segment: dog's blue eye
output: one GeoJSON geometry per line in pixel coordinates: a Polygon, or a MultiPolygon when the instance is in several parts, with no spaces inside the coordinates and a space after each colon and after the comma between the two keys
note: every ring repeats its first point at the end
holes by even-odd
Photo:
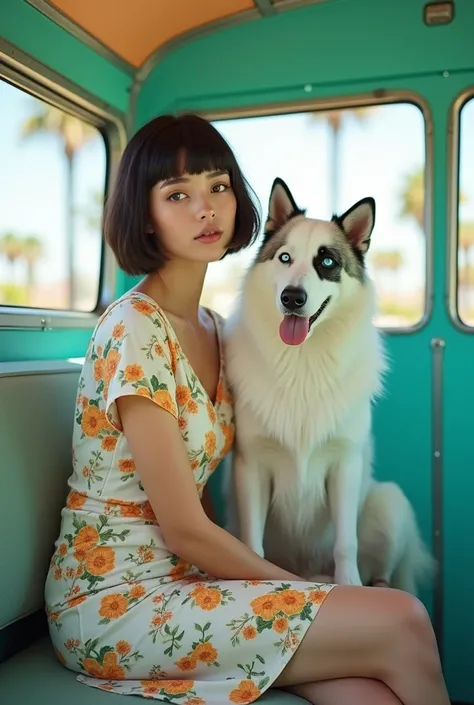
{"type": "Polygon", "coordinates": [[[328,267],[329,267],[333,266],[334,262],[335,261],[331,258],[329,257],[325,257],[322,262],[323,266],[328,267]]]}
{"type": "Polygon", "coordinates": [[[291,260],[291,258],[289,254],[284,252],[279,255],[279,260],[283,263],[289,263],[291,260]]]}

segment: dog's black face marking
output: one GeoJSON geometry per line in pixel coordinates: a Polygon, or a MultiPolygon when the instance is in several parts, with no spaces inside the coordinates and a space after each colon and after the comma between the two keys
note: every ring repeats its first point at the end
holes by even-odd
{"type": "Polygon", "coordinates": [[[323,302],[317,312],[312,315],[309,319],[309,329],[311,329],[311,327],[316,320],[322,313],[329,303],[331,299],[331,296],[328,296],[323,302]]]}
{"type": "Polygon", "coordinates": [[[321,280],[325,280],[333,282],[339,282],[341,278],[342,262],[341,253],[334,249],[323,246],[322,245],[319,249],[318,254],[313,259],[313,266],[321,280]]]}

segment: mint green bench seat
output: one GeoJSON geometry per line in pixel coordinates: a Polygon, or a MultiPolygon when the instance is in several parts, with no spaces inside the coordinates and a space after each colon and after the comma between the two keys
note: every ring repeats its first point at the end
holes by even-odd
{"type": "MultiPolygon", "coordinates": [[[[59,531],[60,513],[67,494],[67,480],[71,472],[71,445],[74,409],[80,366],[67,360],[0,364],[0,705],[125,705],[130,702],[142,705],[146,699],[136,696],[123,696],[88,687],[78,682],[75,675],[57,661],[49,638],[44,610],[44,583],[55,540],[59,531]]],[[[265,705],[304,705],[307,701],[282,691],[270,690],[258,701],[265,705]]]]}

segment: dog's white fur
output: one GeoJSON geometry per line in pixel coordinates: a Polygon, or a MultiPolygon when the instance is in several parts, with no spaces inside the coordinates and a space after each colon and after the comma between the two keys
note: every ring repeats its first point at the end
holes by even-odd
{"type": "Polygon", "coordinates": [[[382,377],[387,366],[380,335],[373,323],[375,298],[373,286],[356,255],[367,251],[376,213],[364,200],[345,213],[337,223],[310,219],[303,214],[295,215],[296,206],[286,184],[276,179],[270,199],[267,228],[275,232],[267,237],[266,246],[271,247],[272,238],[282,245],[271,259],[257,260],[246,274],[236,309],[225,324],[225,352],[227,372],[235,398],[236,438],[233,461],[233,482],[229,487],[230,529],[258,554],[309,580],[322,573],[338,584],[366,585],[381,580],[416,595],[420,581],[433,573],[434,562],[421,540],[412,506],[397,484],[376,482],[372,476],[371,402],[382,390],[382,377]],[[298,285],[306,291],[308,316],[317,311],[327,295],[333,298],[312,327],[301,345],[286,345],[278,335],[283,313],[280,294],[287,285],[298,285]],[[321,280],[312,263],[321,246],[344,245],[341,236],[350,246],[344,250],[350,276],[343,267],[339,281],[321,280]],[[291,254],[291,266],[277,258],[283,252],[291,254]]]}

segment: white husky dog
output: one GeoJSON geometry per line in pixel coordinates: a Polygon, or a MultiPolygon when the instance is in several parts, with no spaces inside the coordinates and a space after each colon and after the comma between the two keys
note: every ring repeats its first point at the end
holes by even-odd
{"type": "Polygon", "coordinates": [[[276,178],[272,187],[263,242],[254,263],[246,274],[236,310],[225,323],[225,351],[227,370],[235,399],[236,432],[230,500],[234,500],[237,523],[233,530],[252,550],[284,568],[310,580],[323,573],[339,584],[386,584],[417,594],[420,580],[432,574],[434,562],[421,540],[411,505],[397,484],[376,482],[372,477],[371,402],[381,391],[386,362],[379,333],[373,323],[376,296],[364,264],[375,220],[375,201],[371,198],[363,199],[332,221],[310,219],[297,206],[285,182],[276,178]]]}

